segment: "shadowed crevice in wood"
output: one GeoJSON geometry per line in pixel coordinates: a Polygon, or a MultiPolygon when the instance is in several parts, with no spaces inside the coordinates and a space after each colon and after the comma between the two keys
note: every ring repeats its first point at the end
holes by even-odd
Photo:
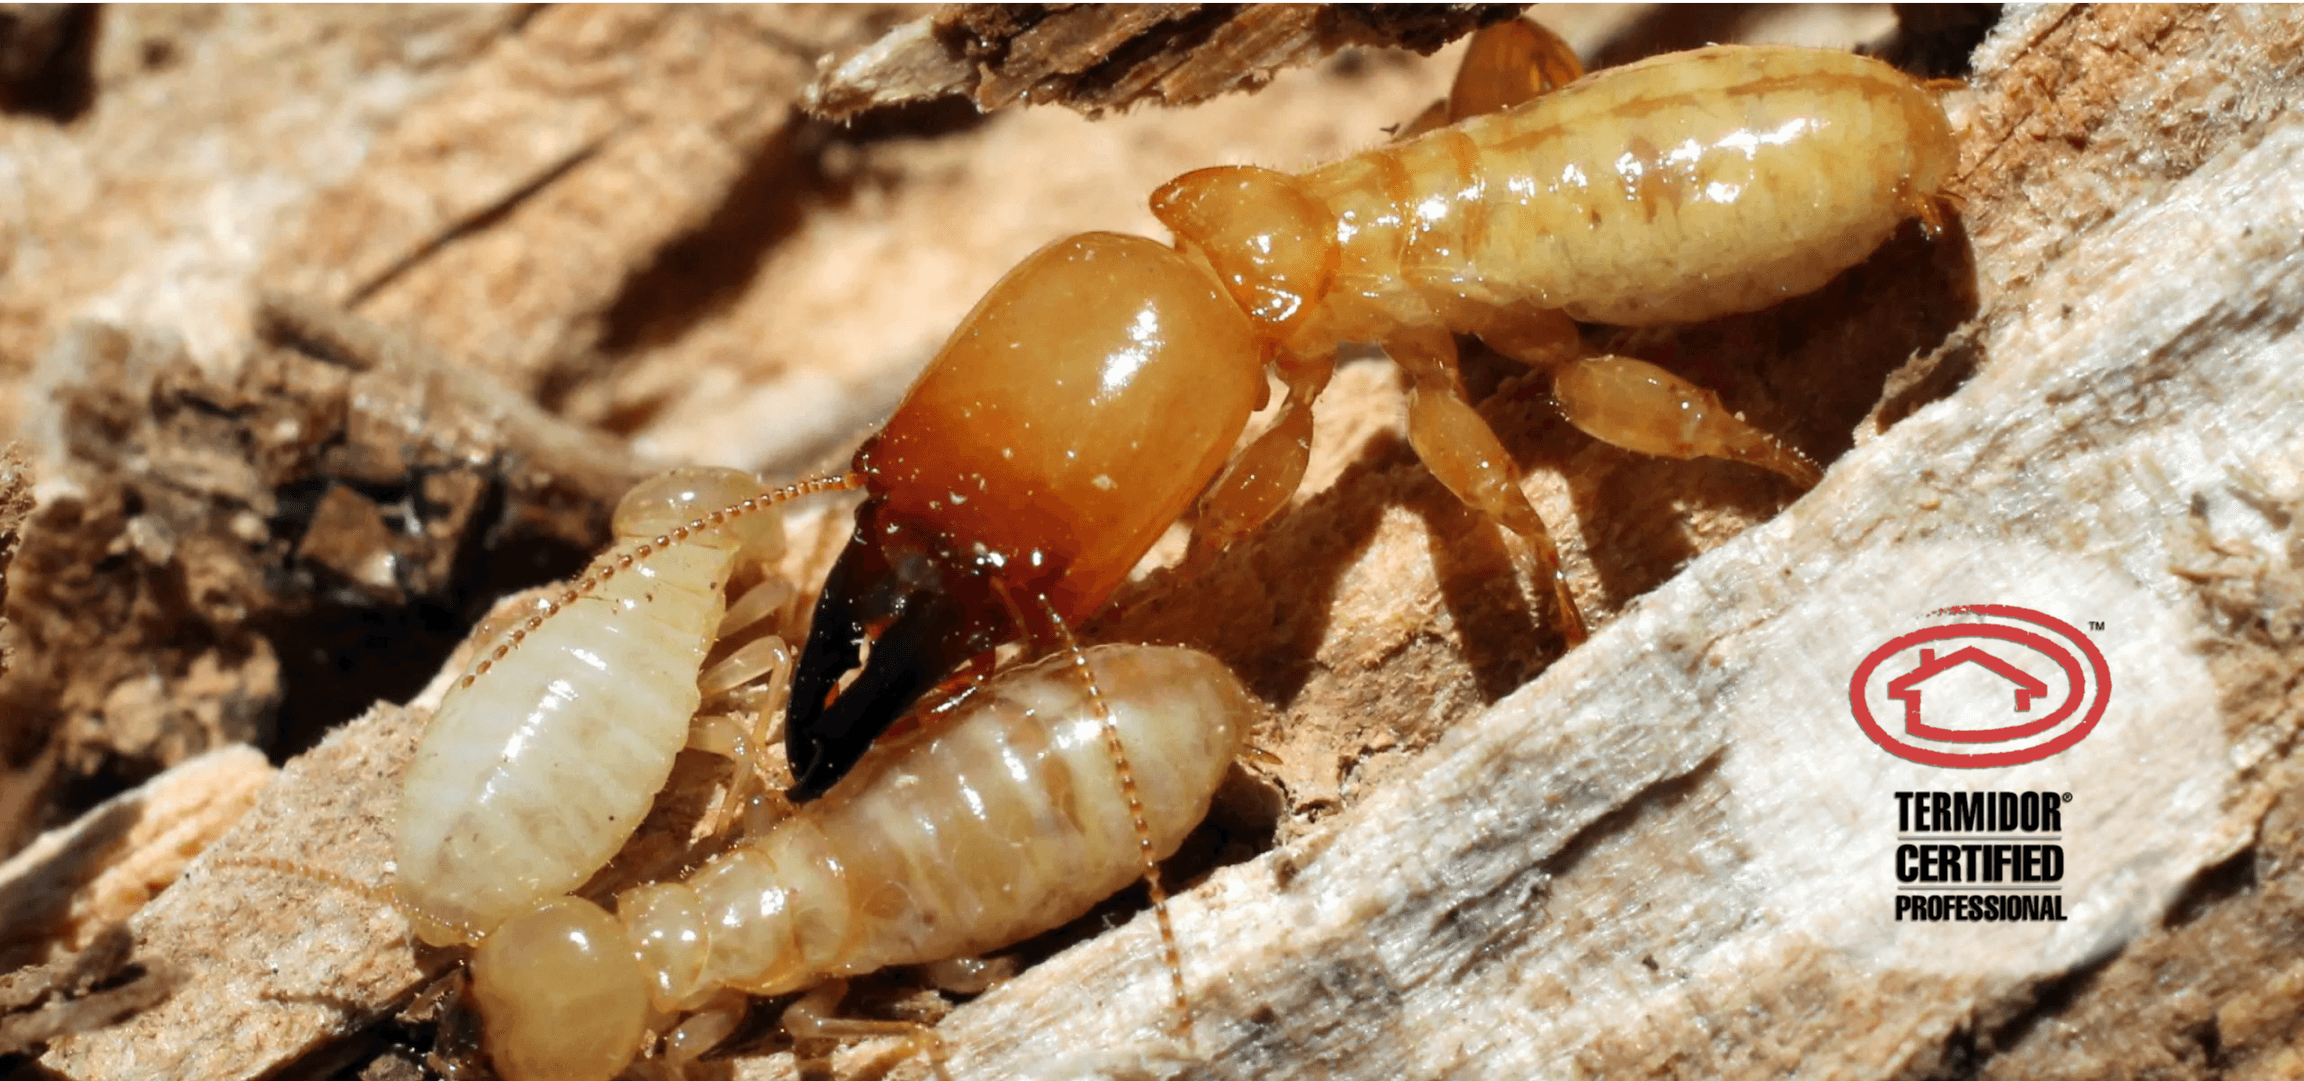
{"type": "Polygon", "coordinates": [[[1907,72],[1932,78],[1960,78],[1973,71],[1972,54],[2001,18],[2003,5],[1987,3],[1894,5],[1898,21],[1896,32],[1873,54],[1907,72]]]}
{"type": "Polygon", "coordinates": [[[77,121],[94,106],[97,89],[95,75],[96,54],[102,32],[102,5],[93,3],[60,3],[52,4],[11,4],[0,16],[0,112],[40,118],[61,125],[77,121]]]}
{"type": "MultiPolygon", "coordinates": [[[[943,99],[870,111],[848,126],[796,117],[763,143],[709,216],[696,226],[670,238],[628,276],[602,314],[598,343],[581,354],[557,359],[542,375],[535,396],[546,408],[560,410],[588,384],[612,378],[620,357],[670,346],[745,298],[770,256],[814,215],[851,207],[863,190],[902,182],[846,163],[861,160],[858,150],[880,141],[958,137],[985,123],[987,118],[962,99],[943,99]]],[[[628,402],[600,420],[603,428],[620,433],[643,428],[656,417],[661,400],[628,402]]]]}
{"type": "Polygon", "coordinates": [[[853,117],[886,104],[962,94],[986,111],[1022,104],[1061,104],[1091,116],[1148,103],[1178,107],[1260,85],[1276,70],[1305,64],[1349,47],[1398,47],[1428,54],[1475,29],[1517,15],[1518,4],[1390,5],[1229,5],[1159,4],[1096,6],[960,4],[900,26],[864,52],[829,65],[808,93],[810,107],[832,120],[853,117]]]}
{"type": "Polygon", "coordinates": [[[143,813],[142,805],[130,799],[103,808],[99,813],[74,825],[78,832],[71,843],[37,868],[30,880],[13,883],[7,897],[19,903],[0,908],[0,972],[9,972],[36,961],[68,915],[76,894],[110,866],[106,854],[125,841],[143,813]]]}
{"type": "Polygon", "coordinates": [[[2080,996],[2086,993],[2120,954],[2115,951],[2001,1001],[1981,1005],[1976,1014],[1930,1052],[1917,1057],[1909,1069],[1890,1075],[1890,1081],[1972,1081],[1991,1076],[1990,1065],[1998,1055],[2021,1044],[2040,1024],[2056,1020],[2080,996]]]}
{"type": "Polygon", "coordinates": [[[2161,922],[2162,929],[2173,931],[2195,922],[2218,904],[2249,894],[2258,888],[2258,854],[2252,844],[2221,862],[2200,872],[2165,913],[2161,922]]]}
{"type": "Polygon", "coordinates": [[[1575,833],[1552,854],[1528,864],[1488,894],[1439,910],[1428,938],[1437,945],[1455,937],[1473,948],[1461,949],[1458,962],[1440,974],[1443,983],[1463,984],[1528,948],[1532,940],[1554,930],[1546,910],[1554,884],[1569,878],[1608,847],[1637,842],[1641,832],[1660,829],[1659,823],[1708,814],[1728,793],[1717,777],[1722,752],[1713,753],[1687,772],[1654,781],[1575,833]]]}
{"type": "Polygon", "coordinates": [[[576,171],[616,137],[612,133],[598,141],[576,148],[523,184],[505,193],[500,199],[474,209],[471,213],[449,222],[400,257],[351,289],[342,302],[346,308],[356,308],[460,240],[486,232],[503,222],[526,203],[546,192],[556,183],[576,171]]]}

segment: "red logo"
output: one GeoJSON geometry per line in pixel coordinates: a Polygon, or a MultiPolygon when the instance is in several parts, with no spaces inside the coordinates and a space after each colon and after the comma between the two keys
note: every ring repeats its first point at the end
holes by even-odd
{"type": "Polygon", "coordinates": [[[1856,669],[1849,684],[1852,714],[1868,737],[1892,754],[1925,765],[1959,768],[2010,766],[2043,759],[2077,744],[2093,730],[2107,707],[2111,684],[2107,662],[2097,646],[2074,626],[2035,610],[2005,605],[1970,605],[1943,609],[1930,615],[1970,618],[1900,636],[1875,649],[1856,669]],[[1874,714],[1875,705],[1898,725],[1894,732],[1874,714]],[[1943,650],[1934,644],[1964,639],[1972,643],[1943,650]]]}

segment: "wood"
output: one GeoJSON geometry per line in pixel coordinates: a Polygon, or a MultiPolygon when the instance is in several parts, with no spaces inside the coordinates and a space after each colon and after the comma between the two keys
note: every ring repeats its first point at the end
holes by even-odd
{"type": "Polygon", "coordinates": [[[827,119],[847,120],[871,109],[962,96],[985,112],[1021,103],[1064,105],[1090,116],[1144,104],[1180,106],[1263,85],[1277,69],[1307,65],[1347,47],[1401,47],[1428,54],[1486,24],[1515,16],[1516,4],[1445,4],[1396,8],[1306,4],[1224,5],[1181,4],[1071,5],[956,4],[898,27],[854,55],[830,61],[805,95],[808,110],[827,119]]]}

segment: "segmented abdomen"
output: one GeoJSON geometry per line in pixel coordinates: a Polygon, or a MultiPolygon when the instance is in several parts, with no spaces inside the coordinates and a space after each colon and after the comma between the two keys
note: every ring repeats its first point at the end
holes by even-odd
{"type": "MultiPolygon", "coordinates": [[[[700,955],[681,959],[663,989],[667,1001],[692,1000],[721,985],[774,995],[832,976],[974,954],[1022,939],[1077,917],[1142,874],[1138,839],[1098,714],[1065,655],[996,677],[925,739],[875,752],[833,794],[708,864],[683,885],[648,886],[652,916],[633,927],[643,943],[704,942],[700,955]]],[[[1113,645],[1087,651],[1100,687],[1116,718],[1156,853],[1171,853],[1205,813],[1214,790],[1240,749],[1259,707],[1221,661],[1184,649],[1113,645]]]]}
{"type": "Polygon", "coordinates": [[[420,918],[446,926],[420,929],[437,941],[483,930],[578,886],[613,856],[635,829],[666,781],[699,703],[697,675],[725,607],[722,591],[735,550],[733,540],[707,537],[660,549],[561,608],[474,682],[451,691],[436,713],[405,776],[397,841],[396,890],[420,918]]]}
{"type": "Polygon", "coordinates": [[[1336,293],[1384,318],[1412,324],[1447,323],[1457,302],[1493,307],[1524,302],[1589,321],[1626,325],[1692,321],[1760,308],[1815,289],[1871,252],[1943,182],[1955,160],[1949,125],[1929,90],[1886,64],[1843,52],[1779,47],[1714,47],[1604,72],[1517,108],[1321,167],[1305,178],[1339,217],[1343,256],[1336,293]]]}

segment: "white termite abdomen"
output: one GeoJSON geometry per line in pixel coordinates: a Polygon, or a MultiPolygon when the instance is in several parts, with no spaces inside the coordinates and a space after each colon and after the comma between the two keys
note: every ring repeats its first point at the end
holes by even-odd
{"type": "MultiPolygon", "coordinates": [[[[1143,874],[1140,840],[1098,714],[1068,656],[1062,655],[996,677],[931,734],[873,753],[827,798],[709,862],[685,883],[658,884],[618,902],[637,939],[661,943],[683,958],[659,969],[661,1005],[695,1002],[721,986],[774,995],[833,977],[984,952],[1068,922],[1143,874]]],[[[1169,855],[1201,817],[1261,708],[1223,664],[1194,650],[1107,645],[1086,653],[1124,744],[1155,854],[1169,855]]]]}
{"type": "Polygon", "coordinates": [[[773,553],[782,536],[775,516],[761,513],[661,545],[653,542],[701,510],[727,507],[761,490],[751,476],[731,470],[680,470],[637,487],[618,510],[617,532],[626,539],[543,617],[512,633],[483,668],[448,694],[437,711],[406,773],[396,838],[396,890],[424,938],[435,942],[462,941],[582,884],[623,846],[664,785],[700,702],[698,675],[724,614],[723,588],[739,554],[773,553]]]}

